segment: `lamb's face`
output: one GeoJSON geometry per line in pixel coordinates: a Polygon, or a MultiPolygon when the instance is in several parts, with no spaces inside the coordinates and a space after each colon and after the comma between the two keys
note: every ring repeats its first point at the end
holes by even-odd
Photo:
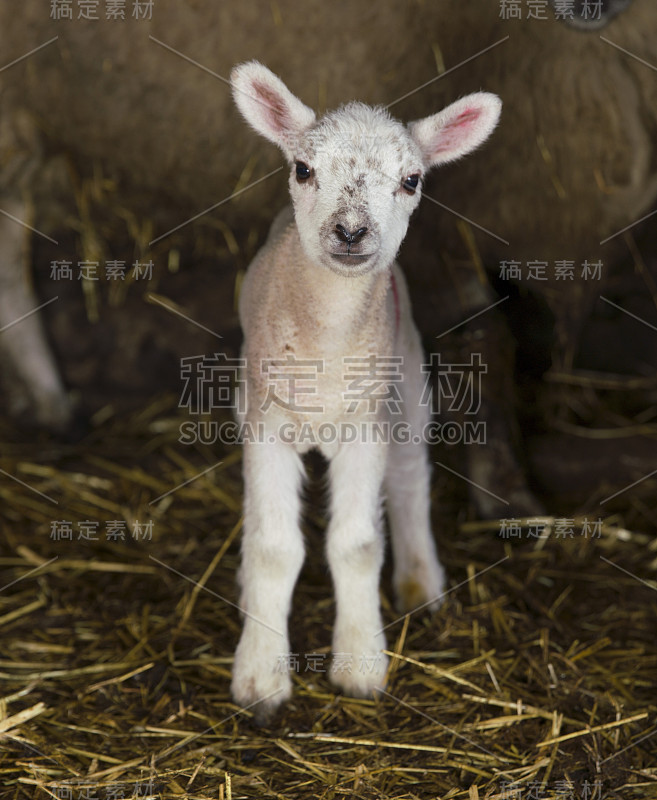
{"type": "Polygon", "coordinates": [[[291,166],[290,185],[297,227],[306,253],[316,264],[346,276],[356,276],[390,267],[406,232],[409,218],[419,201],[422,174],[427,169],[456,159],[472,151],[488,138],[499,118],[501,101],[494,95],[481,91],[464,97],[437,113],[404,126],[390,117],[385,110],[353,102],[317,120],[314,111],[293,95],[280,79],[260,63],[252,61],[235,67],[230,76],[235,100],[243,115],[256,130],[281,148],[291,166]]]}
{"type": "Polygon", "coordinates": [[[399,248],[407,230],[410,215],[419,203],[423,164],[422,154],[405,126],[391,118],[384,110],[353,103],[325,116],[298,138],[293,151],[290,178],[290,188],[298,230],[305,252],[314,262],[345,276],[358,276],[370,271],[389,267],[399,248]]]}

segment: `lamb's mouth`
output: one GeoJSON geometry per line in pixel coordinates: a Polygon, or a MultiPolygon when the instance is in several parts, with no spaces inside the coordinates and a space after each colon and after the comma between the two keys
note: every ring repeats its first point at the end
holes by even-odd
{"type": "Polygon", "coordinates": [[[363,266],[369,258],[375,255],[375,253],[366,253],[362,254],[350,253],[330,253],[332,259],[334,260],[342,266],[363,266]]]}

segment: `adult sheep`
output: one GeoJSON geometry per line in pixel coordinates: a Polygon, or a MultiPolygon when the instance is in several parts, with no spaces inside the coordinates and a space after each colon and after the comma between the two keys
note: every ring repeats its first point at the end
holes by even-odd
{"type": "MultiPolygon", "coordinates": [[[[22,272],[29,233],[16,219],[43,231],[49,212],[46,167],[49,156],[66,151],[83,173],[98,164],[120,183],[123,202],[137,215],[152,217],[157,236],[230,195],[247,169],[254,181],[280,167],[280,158],[243,132],[224,83],[232,65],[255,57],[271,66],[308,105],[324,109],[357,97],[370,104],[391,104],[396,116],[412,120],[473,90],[486,89],[501,95],[506,111],[496,137],[459,169],[446,167],[425,186],[426,194],[460,216],[425,202],[407,245],[411,284],[426,292],[425,303],[416,305],[417,318],[427,337],[439,334],[491,305],[496,299],[471,257],[474,252],[496,271],[501,261],[616,261],[623,247],[617,236],[601,247],[600,242],[648,212],[657,192],[653,150],[657,79],[652,71],[618,47],[649,61],[657,26],[650,0],[635,0],[627,10],[610,0],[599,7],[611,20],[603,35],[574,29],[554,18],[564,4],[516,3],[521,18],[504,12],[505,3],[451,1],[387,3],[307,1],[302,16],[293,0],[234,4],[165,0],[154,5],[152,19],[132,18],[133,2],[126,2],[126,20],[108,19],[102,3],[96,4],[97,19],[77,19],[82,4],[71,3],[73,20],[36,0],[25,0],[19,13],[0,6],[4,66],[0,76],[0,208],[7,213],[1,221],[0,320],[3,371],[18,379],[9,383],[12,406],[42,425],[63,429],[70,420],[72,406],[47,348],[38,315],[28,313],[39,305],[22,272]],[[454,270],[439,270],[440,254],[450,252],[454,270]],[[473,223],[475,247],[461,224],[464,216],[473,223]]],[[[532,508],[509,444],[504,376],[490,369],[480,412],[491,420],[487,448],[469,447],[469,474],[477,482],[511,498],[520,510],[532,508]]],[[[586,315],[601,286],[576,274],[571,282],[537,281],[531,286],[547,298],[557,320],[558,354],[568,353],[568,340],[586,315]]],[[[261,236],[285,197],[285,179],[280,172],[215,211],[239,234],[246,234],[239,221],[248,218],[261,236]]],[[[484,361],[492,364],[503,329],[494,309],[474,320],[484,361]]],[[[499,508],[478,494],[481,513],[494,514],[499,508]]]]}

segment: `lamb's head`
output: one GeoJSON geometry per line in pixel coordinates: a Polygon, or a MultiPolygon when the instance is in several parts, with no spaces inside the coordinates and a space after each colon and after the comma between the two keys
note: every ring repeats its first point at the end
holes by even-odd
{"type": "Polygon", "coordinates": [[[231,79],[235,100],[244,117],[258,132],[281,147],[290,165],[290,190],[294,206],[296,223],[305,252],[314,262],[346,276],[358,276],[375,269],[389,268],[406,233],[410,216],[419,203],[423,176],[429,168],[465,155],[487,139],[499,119],[501,101],[494,95],[482,92],[465,97],[438,113],[407,126],[392,118],[384,109],[353,102],[316,120],[315,113],[291,93],[278,77],[258,62],[253,61],[234,67],[231,79]]]}

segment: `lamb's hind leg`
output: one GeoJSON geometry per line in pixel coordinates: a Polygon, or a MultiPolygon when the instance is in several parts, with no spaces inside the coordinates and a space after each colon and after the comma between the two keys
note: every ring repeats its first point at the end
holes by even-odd
{"type": "Polygon", "coordinates": [[[424,382],[422,371],[423,358],[420,337],[409,317],[404,322],[404,328],[401,332],[399,353],[402,357],[403,380],[397,383],[401,397],[401,420],[405,423],[403,436],[393,436],[390,444],[385,483],[387,512],[390,526],[394,560],[393,580],[399,608],[407,612],[428,603],[432,610],[438,606],[444,587],[444,573],[438,559],[432,533],[430,511],[430,479],[431,473],[426,444],[424,440],[430,416],[429,405],[421,405],[424,382]]]}

